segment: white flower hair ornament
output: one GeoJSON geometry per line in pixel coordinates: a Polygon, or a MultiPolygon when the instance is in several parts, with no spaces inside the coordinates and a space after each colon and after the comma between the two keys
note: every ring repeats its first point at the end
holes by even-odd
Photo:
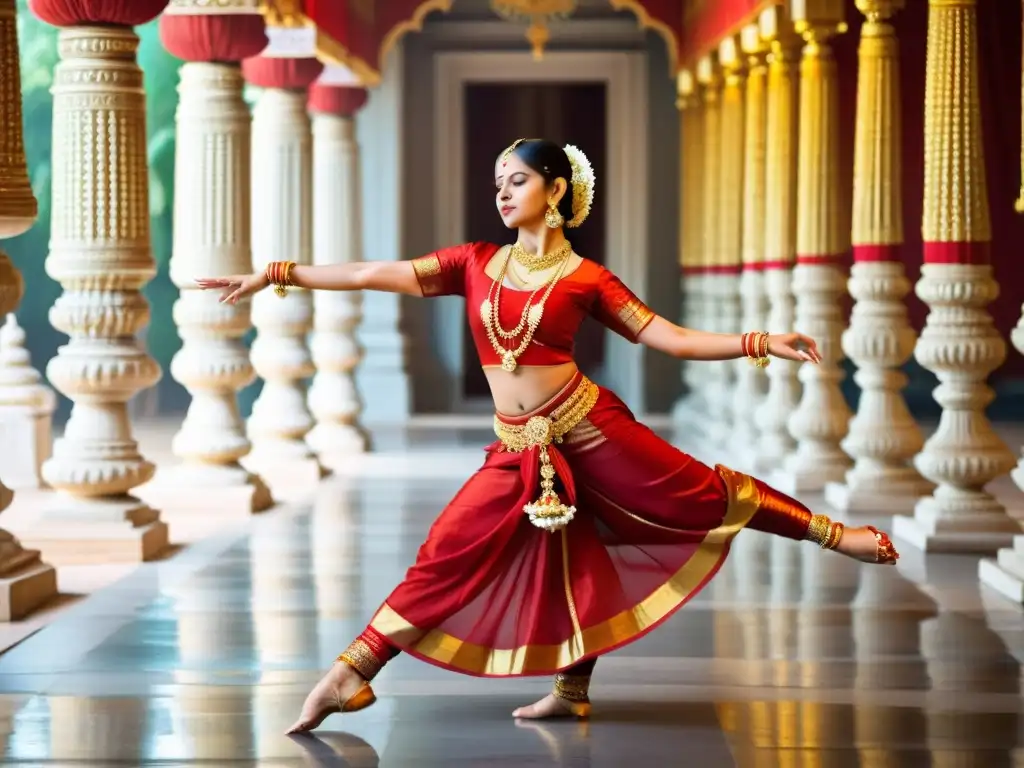
{"type": "Polygon", "coordinates": [[[595,176],[592,165],[584,153],[577,147],[570,144],[563,148],[572,168],[572,175],[573,197],[572,204],[573,218],[565,224],[568,228],[579,227],[589,215],[594,200],[595,176]]]}

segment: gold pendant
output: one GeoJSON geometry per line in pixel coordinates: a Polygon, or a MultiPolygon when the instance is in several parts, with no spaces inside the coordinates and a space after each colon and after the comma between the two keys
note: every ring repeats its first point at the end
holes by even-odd
{"type": "Polygon", "coordinates": [[[505,371],[510,373],[515,371],[517,367],[517,363],[511,351],[505,351],[502,357],[501,368],[505,371]]]}

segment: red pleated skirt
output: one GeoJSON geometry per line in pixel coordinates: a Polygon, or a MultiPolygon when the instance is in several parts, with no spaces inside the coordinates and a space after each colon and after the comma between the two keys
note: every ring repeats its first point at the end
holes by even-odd
{"type": "MultiPolygon", "coordinates": [[[[390,594],[370,624],[397,648],[430,663],[465,674],[494,677],[550,675],[634,641],[671,616],[707,583],[724,561],[732,538],[748,524],[758,509],[759,487],[752,478],[720,466],[711,468],[667,443],[638,421],[616,394],[601,388],[596,404],[560,445],[550,447],[563,501],[576,505],[575,519],[554,533],[533,526],[522,506],[538,497],[537,449],[521,453],[508,452],[499,440],[488,447],[485,462],[436,519],[404,581],[390,594]]],[[[500,417],[506,423],[524,424],[531,416],[549,414],[580,384],[579,374],[562,393],[537,411],[517,418],[500,417]]]]}

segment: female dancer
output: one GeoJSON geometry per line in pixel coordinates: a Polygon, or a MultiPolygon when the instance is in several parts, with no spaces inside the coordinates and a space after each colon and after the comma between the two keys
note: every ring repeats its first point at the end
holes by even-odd
{"type": "Polygon", "coordinates": [[[233,303],[268,286],[334,290],[381,290],[421,296],[461,295],[466,298],[471,330],[496,405],[495,435],[484,462],[437,519],[404,580],[309,695],[290,733],[315,729],[330,713],[358,711],[376,701],[369,682],[400,650],[447,669],[478,676],[555,675],[554,692],[532,705],[513,711],[513,717],[588,716],[590,676],[598,656],[636,640],[673,614],[706,584],[722,564],[734,536],[745,527],[814,543],[870,563],[894,563],[898,556],[887,536],[871,527],[848,529],[751,477],[717,465],[713,470],[671,446],[637,421],[616,395],[583,377],[572,359],[574,335],[587,313],[626,338],[685,360],[727,360],[746,357],[763,366],[771,356],[814,363],[820,360],[814,341],[800,334],[716,334],[681,328],[652,312],[607,269],[574,253],[562,229],[582,224],[593,201],[594,176],[586,157],[575,147],[520,138],[495,162],[496,205],[506,226],[519,232],[511,247],[478,242],[444,249],[411,261],[354,263],[315,267],[276,262],[254,275],[198,280],[200,287],[223,289],[222,301],[233,303]]]}

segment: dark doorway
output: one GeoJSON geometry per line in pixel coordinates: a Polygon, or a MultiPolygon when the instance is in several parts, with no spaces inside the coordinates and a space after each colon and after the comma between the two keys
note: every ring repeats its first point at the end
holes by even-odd
{"type": "MultiPolygon", "coordinates": [[[[501,244],[512,242],[515,234],[504,227],[495,209],[494,163],[499,153],[517,138],[547,138],[562,145],[575,144],[588,156],[599,179],[607,166],[607,96],[605,83],[577,83],[467,84],[464,92],[468,159],[466,165],[467,178],[461,180],[467,192],[465,216],[467,241],[483,240],[501,244]]],[[[601,185],[597,183],[593,210],[583,226],[566,232],[577,253],[601,264],[605,262],[605,210],[601,185]]],[[[604,328],[588,318],[576,340],[576,360],[585,373],[594,376],[604,360],[604,328]]],[[[463,353],[464,368],[463,395],[468,399],[489,397],[489,390],[467,327],[464,334],[463,353]]]]}

